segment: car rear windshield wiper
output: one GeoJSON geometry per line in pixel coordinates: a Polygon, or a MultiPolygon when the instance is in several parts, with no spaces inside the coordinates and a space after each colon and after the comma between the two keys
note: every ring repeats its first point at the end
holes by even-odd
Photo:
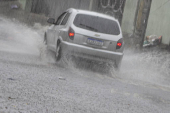
{"type": "Polygon", "coordinates": [[[90,26],[85,25],[80,23],[79,25],[83,26],[89,29],[90,30],[97,32],[98,32],[98,30],[90,26]]]}

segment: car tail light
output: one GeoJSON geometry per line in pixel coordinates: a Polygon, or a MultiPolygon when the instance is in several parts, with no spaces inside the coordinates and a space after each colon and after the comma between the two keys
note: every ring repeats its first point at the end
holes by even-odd
{"type": "Polygon", "coordinates": [[[75,32],[74,31],[70,26],[68,33],[70,39],[73,40],[74,38],[75,32]]]}
{"type": "Polygon", "coordinates": [[[123,38],[122,38],[118,40],[117,44],[116,49],[120,49],[122,47],[123,43],[123,38]]]}

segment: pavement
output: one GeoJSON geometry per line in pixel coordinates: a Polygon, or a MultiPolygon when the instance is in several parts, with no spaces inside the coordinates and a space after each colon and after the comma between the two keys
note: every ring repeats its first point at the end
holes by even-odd
{"type": "Polygon", "coordinates": [[[47,52],[46,48],[43,43],[43,33],[46,27],[39,24],[33,27],[30,27],[15,20],[7,19],[3,17],[0,17],[0,113],[169,113],[170,107],[169,66],[169,53],[165,51],[151,50],[153,51],[138,52],[129,50],[125,50],[125,55],[123,59],[121,70],[118,72],[113,69],[108,70],[108,66],[99,66],[95,64],[89,64],[84,61],[76,63],[71,61],[66,65],[62,65],[54,61],[54,54],[51,52],[47,52]]]}

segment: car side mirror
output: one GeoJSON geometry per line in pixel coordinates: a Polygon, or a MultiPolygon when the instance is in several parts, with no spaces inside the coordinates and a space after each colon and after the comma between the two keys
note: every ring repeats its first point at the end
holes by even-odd
{"type": "Polygon", "coordinates": [[[50,17],[47,21],[48,23],[53,24],[55,23],[55,19],[51,18],[50,17]]]}

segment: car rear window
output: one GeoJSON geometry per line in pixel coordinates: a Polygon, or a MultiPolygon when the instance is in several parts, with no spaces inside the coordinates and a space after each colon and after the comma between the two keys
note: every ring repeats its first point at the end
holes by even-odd
{"type": "Polygon", "coordinates": [[[117,22],[109,19],[103,18],[96,16],[87,15],[83,14],[77,14],[75,19],[74,21],[74,25],[77,27],[85,29],[96,32],[104,33],[105,34],[118,35],[120,34],[120,30],[117,22]]]}

